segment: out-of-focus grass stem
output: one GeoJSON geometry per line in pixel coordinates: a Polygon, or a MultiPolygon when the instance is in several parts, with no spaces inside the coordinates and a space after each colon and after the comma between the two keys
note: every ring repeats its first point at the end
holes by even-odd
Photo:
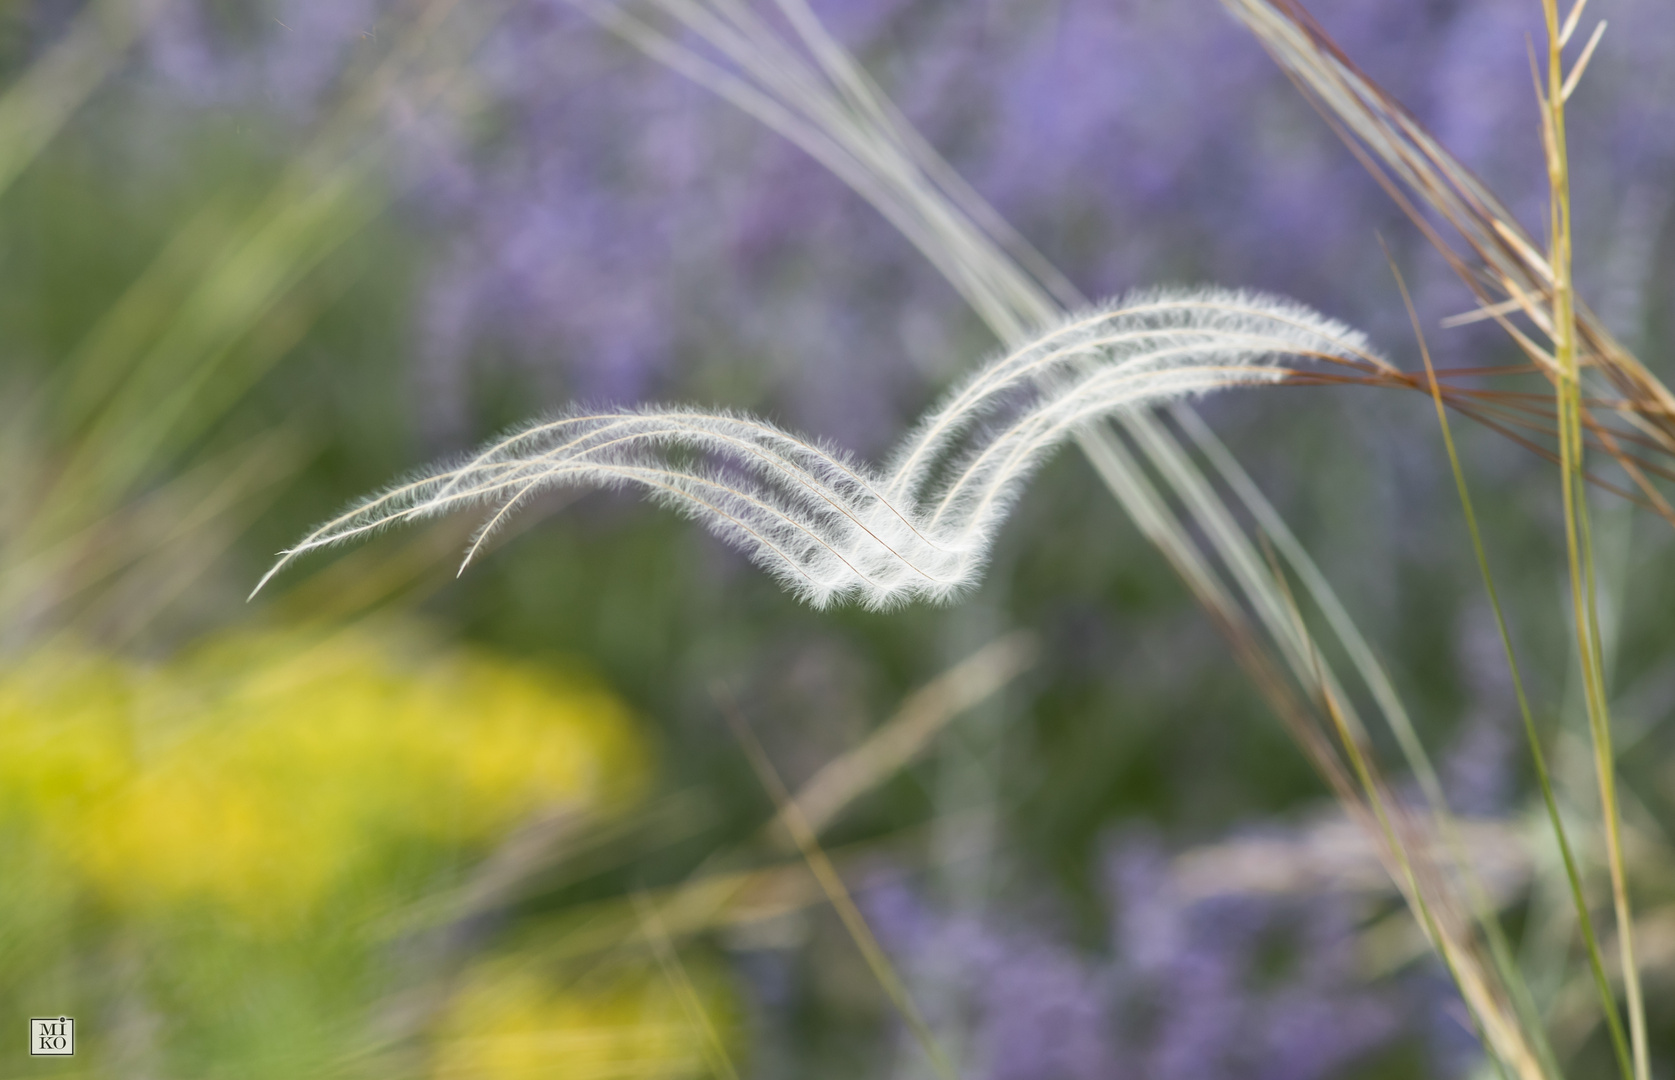
{"type": "Polygon", "coordinates": [[[855,942],[872,973],[921,1044],[934,1069],[943,1080],[958,1080],[953,1062],[939,1044],[929,1024],[913,1002],[901,978],[875,938],[829,857],[825,854],[813,830],[748,725],[738,707],[724,687],[718,686],[713,693],[763,786],[774,801],[781,825],[796,843],[801,855],[855,942]]]}
{"type": "MultiPolygon", "coordinates": [[[[163,445],[178,444],[202,428],[202,398],[213,380],[223,401],[208,403],[209,416],[259,374],[265,364],[247,364],[234,375],[223,370],[234,346],[316,267],[371,220],[383,203],[368,187],[388,139],[365,137],[369,122],[432,40],[460,0],[429,0],[381,62],[329,118],[313,140],[279,178],[265,200],[215,246],[217,210],[190,224],[135,286],[140,299],[178,272],[174,264],[201,251],[200,275],[157,340],[144,348],[121,304],[87,345],[98,376],[79,379],[70,408],[89,412],[90,432],[67,476],[94,483],[94,495],[123,490],[140,475],[163,445]]],[[[434,104],[447,88],[433,80],[422,88],[421,103],[434,104]]],[[[269,364],[279,358],[271,353],[258,358],[269,364]]]]}
{"type": "Polygon", "coordinates": [[[81,11],[68,31],[0,96],[0,194],[5,191],[117,67],[130,46],[165,5],[159,0],[96,0],[81,11]]]}
{"type": "MultiPolygon", "coordinates": [[[[473,34],[438,34],[460,0],[425,0],[406,15],[399,34],[363,75],[348,83],[339,101],[254,207],[242,211],[229,196],[215,195],[180,228],[62,362],[51,405],[60,426],[75,438],[0,570],[0,607],[15,608],[14,594],[35,595],[89,558],[79,538],[97,538],[160,465],[204,436],[259,377],[284,357],[363,269],[354,259],[330,261],[386,204],[374,175],[392,136],[369,133],[395,91],[410,84],[421,108],[448,103],[465,67],[458,61],[477,39],[473,34]],[[420,70],[428,60],[436,75],[420,70]]],[[[108,52],[136,32],[155,4],[119,5],[102,1],[88,9],[68,36],[0,98],[0,192],[16,151],[7,119],[45,107],[35,101],[53,82],[35,74],[68,49],[90,66],[94,41],[108,52]]],[[[74,590],[75,581],[52,586],[74,590]]]]}
{"type": "Polygon", "coordinates": [[[799,791],[794,802],[812,830],[818,833],[855,799],[907,765],[956,716],[988,699],[1034,663],[1039,650],[1034,634],[1016,630],[985,645],[909,696],[897,711],[864,742],[823,767],[799,791]]]}
{"type": "MultiPolygon", "coordinates": [[[[1610,722],[1601,638],[1594,556],[1585,485],[1580,363],[1572,263],[1572,228],[1564,102],[1576,85],[1564,75],[1563,49],[1567,35],[1561,27],[1556,0],[1542,0],[1547,34],[1546,90],[1541,96],[1544,142],[1550,189],[1550,249],[1547,261],[1552,273],[1551,297],[1553,353],[1558,369],[1555,387],[1558,413],[1562,492],[1573,611],[1599,789],[1628,1008],[1635,1080],[1649,1080],[1650,1068],[1643,997],[1634,953],[1632,915],[1627,889],[1610,722]]],[[[1576,67],[1578,77],[1592,46],[1576,67]]]]}
{"type": "Polygon", "coordinates": [[[651,944],[659,964],[692,1024],[703,1036],[706,1059],[714,1076],[721,1080],[738,1080],[739,1074],[709,1013],[704,1007],[688,973],[672,943],[655,904],[641,892],[634,892],[632,898],[643,932],[651,944]]]}

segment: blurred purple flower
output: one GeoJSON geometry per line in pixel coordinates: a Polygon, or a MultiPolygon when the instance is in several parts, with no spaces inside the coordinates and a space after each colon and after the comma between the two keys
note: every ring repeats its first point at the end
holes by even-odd
{"type": "MultiPolygon", "coordinates": [[[[434,438],[468,440],[469,368],[494,355],[530,373],[543,405],[576,396],[610,402],[694,391],[695,371],[749,369],[795,423],[864,451],[884,445],[930,390],[973,358],[949,350],[966,317],[956,296],[879,217],[799,151],[594,29],[558,0],[524,0],[493,30],[470,64],[482,107],[465,120],[413,124],[399,161],[418,208],[451,230],[451,249],[436,267],[422,315],[418,383],[434,438]]],[[[816,3],[936,146],[1091,295],[1169,280],[1203,280],[1282,291],[1360,325],[1397,350],[1411,337],[1372,232],[1396,238],[1426,322],[1470,305],[1442,261],[1420,255],[1413,233],[1267,58],[1211,1],[1070,0],[1054,5],[898,0],[839,3],[816,3]]],[[[1318,15],[1362,66],[1387,84],[1539,230],[1544,191],[1523,40],[1532,12],[1521,0],[1421,4],[1318,0],[1318,15]]],[[[1629,242],[1666,219],[1675,170],[1675,93],[1659,93],[1675,44],[1675,9],[1660,0],[1616,0],[1604,43],[1578,101],[1572,137],[1586,247],[1579,262],[1609,295],[1618,323],[1644,318],[1632,278],[1652,261],[1629,242]],[[1638,192],[1623,218],[1609,192],[1638,192]]],[[[219,107],[241,101],[297,116],[323,103],[340,67],[378,23],[383,0],[281,0],[240,28],[209,18],[212,6],[184,2],[150,36],[154,69],[188,96],[219,107]]],[[[1480,327],[1441,338],[1443,354],[1500,342],[1480,327]]]]}
{"type": "Polygon", "coordinates": [[[335,85],[357,46],[376,34],[382,15],[393,6],[386,0],[271,0],[244,8],[183,2],[166,3],[146,40],[146,54],[154,71],[196,103],[219,107],[258,104],[294,119],[305,119],[323,105],[326,93],[335,85]]]}
{"type": "Polygon", "coordinates": [[[1165,852],[1144,837],[1131,837],[1113,848],[1107,863],[1108,900],[1116,911],[1105,953],[1082,951],[1016,919],[938,913],[899,880],[887,880],[862,895],[870,922],[911,980],[932,979],[938,990],[921,1003],[938,1023],[937,1002],[957,1001],[976,1039],[972,1076],[992,1080],[1189,1080],[1224,1077],[1302,1080],[1331,1077],[1400,1038],[1428,1040],[1427,1018],[1452,999],[1446,984],[1399,983],[1368,989],[1356,974],[1352,898],[1328,895],[1283,897],[1234,894],[1194,900],[1178,893],[1165,852]]]}

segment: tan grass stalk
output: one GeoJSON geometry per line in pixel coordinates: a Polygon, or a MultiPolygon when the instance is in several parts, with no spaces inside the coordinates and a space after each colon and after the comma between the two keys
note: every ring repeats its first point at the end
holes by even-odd
{"type": "Polygon", "coordinates": [[[984,646],[912,694],[866,741],[822,767],[797,792],[794,802],[812,830],[818,833],[864,792],[872,789],[910,763],[952,719],[990,697],[1034,664],[1038,650],[1034,635],[1027,631],[1015,631],[984,646]]]}
{"type": "Polygon", "coordinates": [[[1630,1074],[1629,1056],[1599,950],[1579,871],[1558,805],[1497,590],[1494,583],[1465,475],[1452,435],[1443,398],[1437,385],[1430,352],[1406,284],[1392,261],[1404,303],[1417,336],[1422,359],[1433,386],[1433,399],[1449,463],[1457,487],[1473,549],[1485,586],[1513,682],[1515,694],[1548,818],[1562,861],[1585,946],[1619,1063],[1626,1078],[1630,1074]]]}
{"type": "Polygon", "coordinates": [[[1563,74],[1563,39],[1555,0],[1542,0],[1548,33],[1547,90],[1542,96],[1544,144],[1551,190],[1550,261],[1553,269],[1552,312],[1554,351],[1561,372],[1556,384],[1560,424],[1561,472],[1572,605],[1592,738],[1627,1003],[1635,1080],[1651,1080],[1644,1004],[1633,942],[1633,916],[1628,896],[1610,719],[1586,487],[1581,482],[1583,463],[1581,384],[1575,292],[1571,271],[1573,249],[1565,102],[1600,37],[1597,30],[1568,80],[1563,74]]]}

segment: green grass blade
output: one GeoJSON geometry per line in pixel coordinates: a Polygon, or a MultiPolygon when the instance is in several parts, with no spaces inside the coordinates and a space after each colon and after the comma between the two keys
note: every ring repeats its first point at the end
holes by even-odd
{"type": "MultiPolygon", "coordinates": [[[[1589,960],[1622,1075],[1629,1080],[1633,1074],[1630,1052],[1604,968],[1595,930],[1585,899],[1580,875],[1558,805],[1505,617],[1488,561],[1470,491],[1457,450],[1429,351],[1420,335],[1420,349],[1449,462],[1480,573],[1486,589],[1513,682],[1515,694],[1545,806],[1560,852],[1589,960]]],[[[1404,284],[1400,286],[1417,331],[1419,326],[1404,284]]]]}

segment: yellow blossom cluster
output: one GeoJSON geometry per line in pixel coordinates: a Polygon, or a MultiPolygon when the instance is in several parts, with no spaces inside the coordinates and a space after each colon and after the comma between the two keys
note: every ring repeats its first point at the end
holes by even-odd
{"type": "Polygon", "coordinates": [[[145,1072],[258,1076],[308,1075],[363,1056],[376,1022],[414,985],[432,1004],[415,1016],[401,1045],[419,1072],[447,1079],[694,1077],[713,1072],[721,1044],[711,1017],[728,1014],[731,997],[718,971],[677,959],[678,980],[637,954],[599,958],[584,970],[537,970],[515,949],[452,973],[414,968],[400,936],[366,932],[469,874],[472,862],[523,824],[555,814],[583,821],[625,810],[647,786],[649,753],[633,717],[618,699],[583,676],[466,649],[429,646],[409,627],[374,630],[263,632],[221,637],[170,662],[151,666],[85,649],[51,648],[0,670],[0,852],[25,879],[0,900],[0,1005],[26,1006],[5,998],[10,975],[33,1009],[43,995],[82,1019],[90,1077],[145,1072]],[[161,1009],[162,1033],[147,1051],[121,1047],[119,1016],[161,1009]],[[105,956],[127,956],[127,975],[73,986],[53,975],[105,956]]]}
{"type": "Polygon", "coordinates": [[[206,904],[255,928],[293,929],[329,897],[349,887],[373,895],[391,859],[416,850],[448,852],[486,843],[536,814],[555,811],[607,812],[633,796],[645,777],[645,752],[629,713],[615,697],[584,680],[472,651],[428,649],[398,634],[265,633],[224,639],[167,665],[150,667],[85,652],[55,650],[0,674],[0,821],[35,833],[58,864],[116,910],[133,913],[206,904]]]}
{"type": "Polygon", "coordinates": [[[432,1080],[516,1080],[561,1076],[569,1080],[650,1080],[726,1074],[732,1069],[727,1048],[711,1017],[725,1011],[726,991],[707,976],[705,967],[682,968],[677,980],[653,968],[626,967],[593,972],[583,984],[559,985],[512,960],[481,965],[454,996],[439,1030],[432,1066],[432,1080]]]}

